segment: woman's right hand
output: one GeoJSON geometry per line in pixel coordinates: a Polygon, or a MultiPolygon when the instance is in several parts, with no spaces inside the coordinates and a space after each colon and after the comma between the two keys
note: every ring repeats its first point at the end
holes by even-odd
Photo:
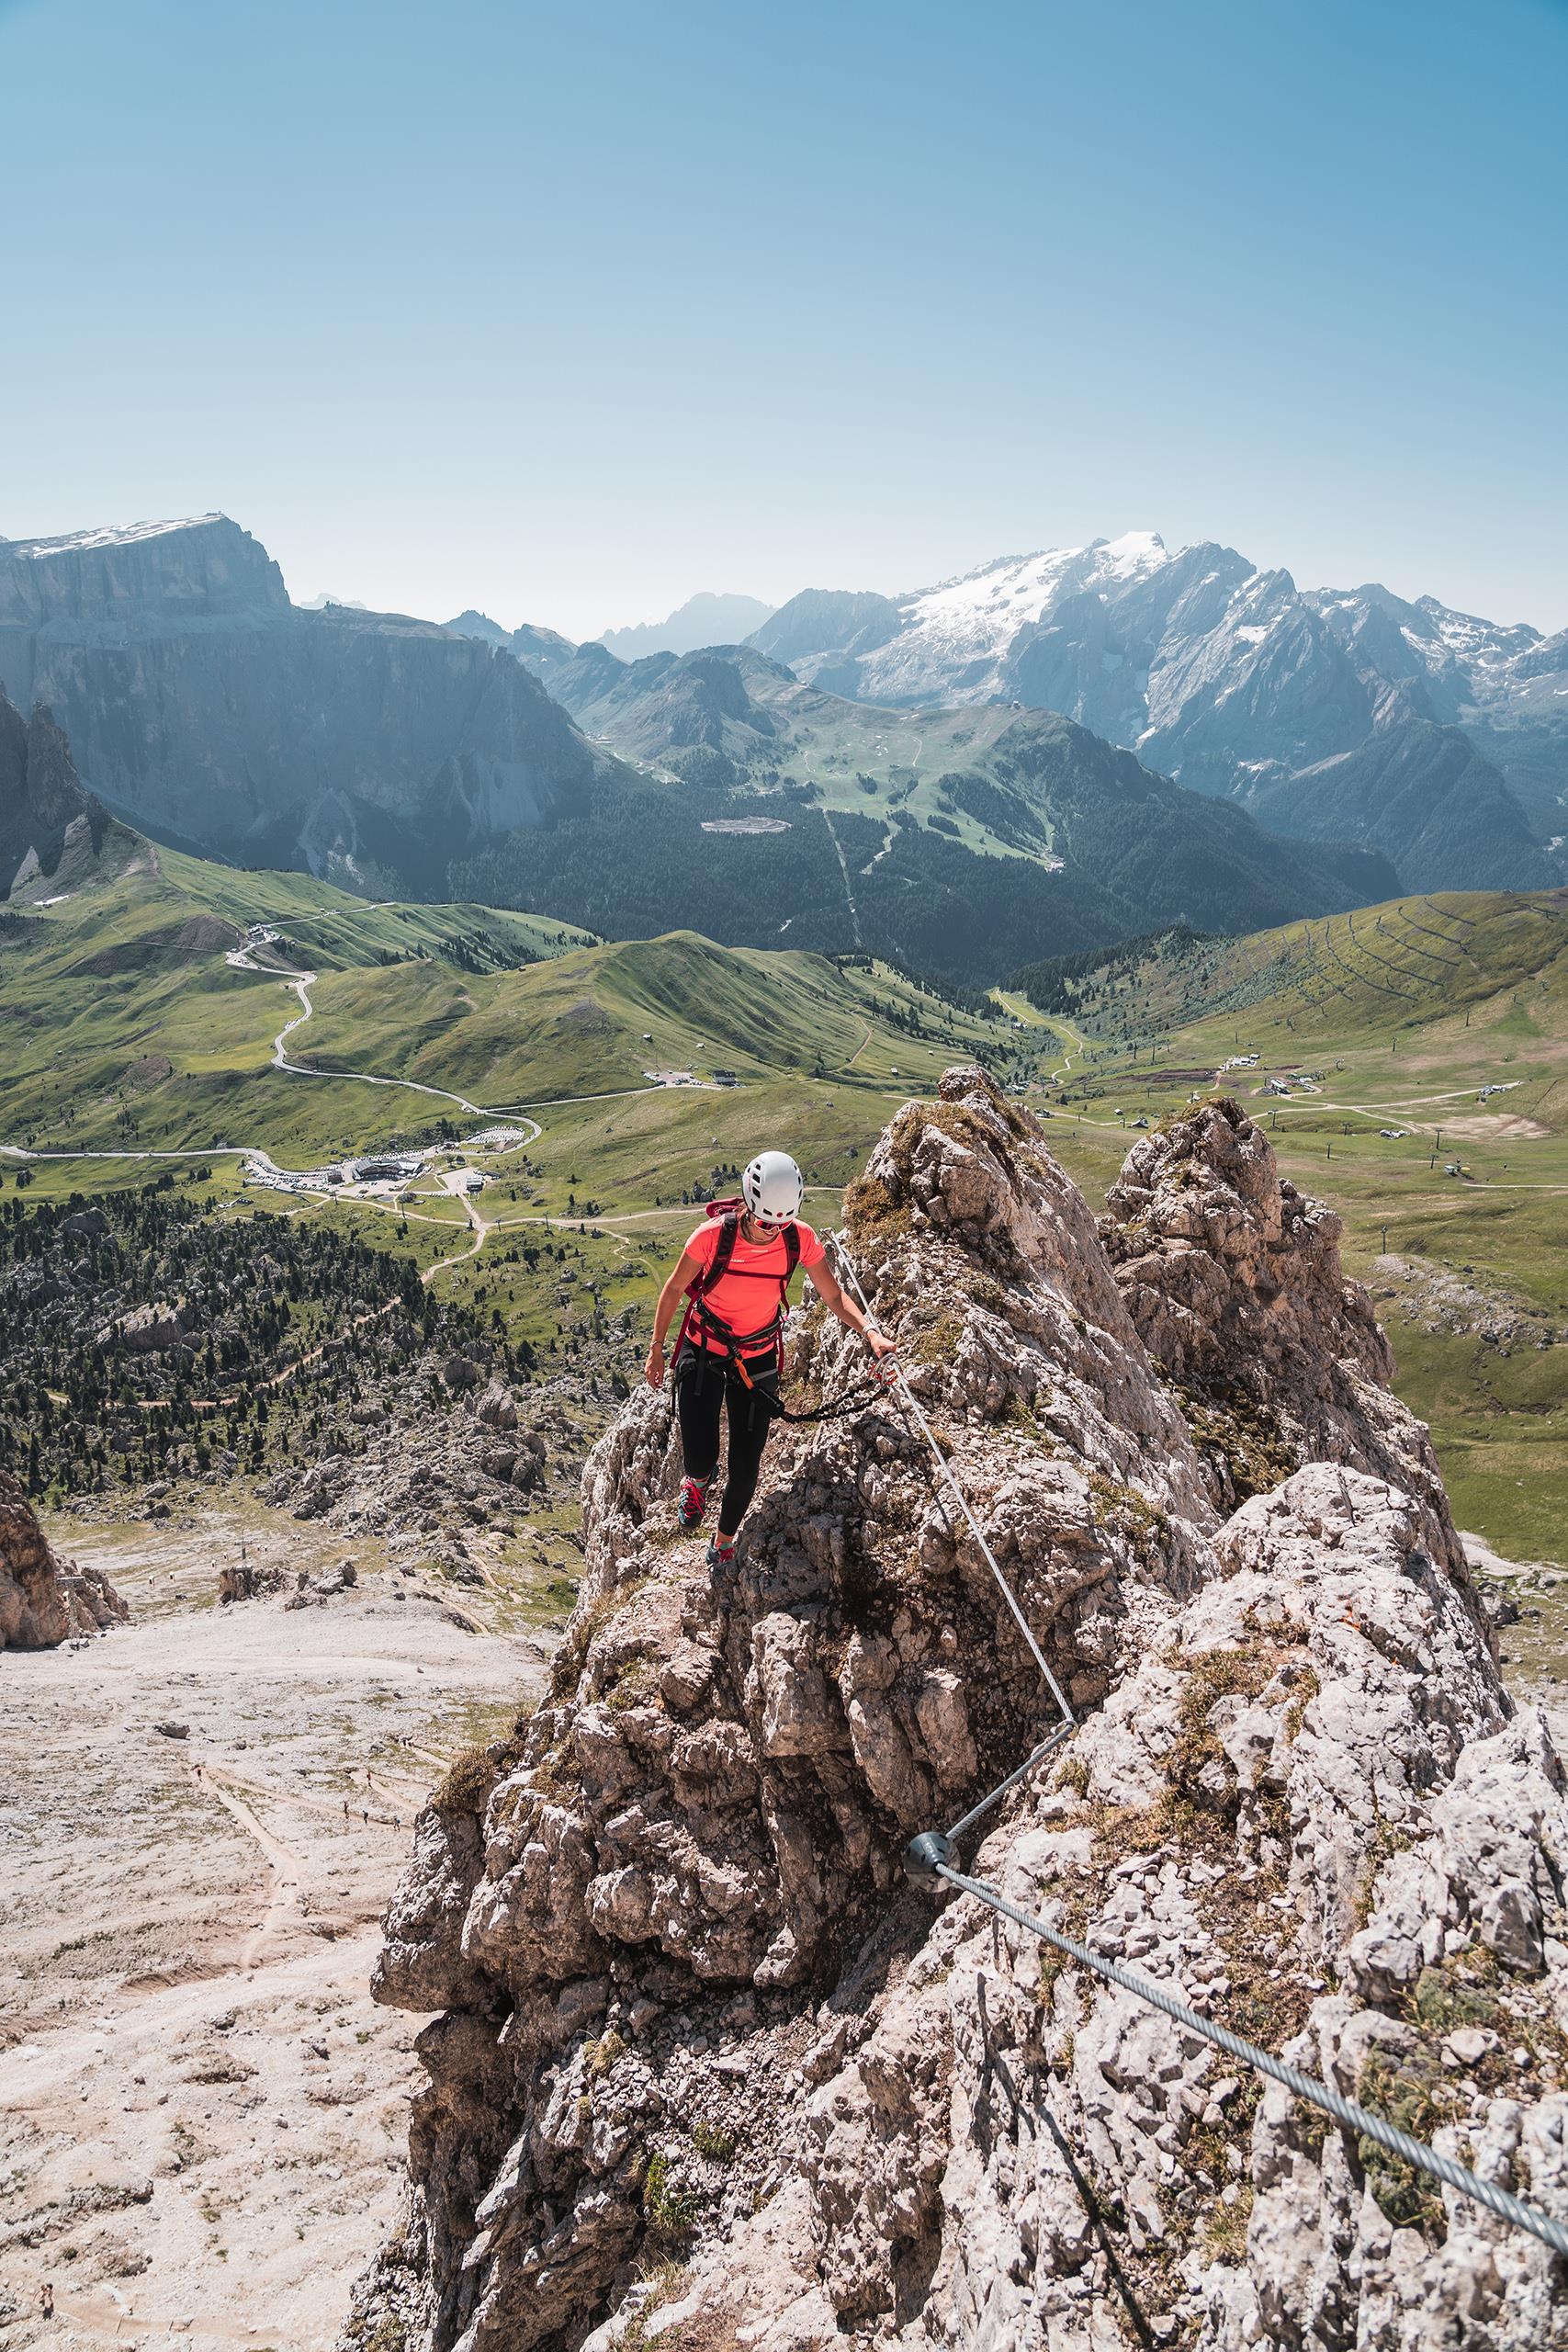
{"type": "Polygon", "coordinates": [[[645,1378],[649,1386],[656,1390],[662,1388],[665,1368],[664,1348],[654,1342],[649,1348],[645,1365],[645,1378]]]}

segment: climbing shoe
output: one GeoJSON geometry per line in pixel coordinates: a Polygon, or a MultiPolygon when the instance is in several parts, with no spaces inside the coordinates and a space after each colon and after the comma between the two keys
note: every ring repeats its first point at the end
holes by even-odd
{"type": "Polygon", "coordinates": [[[677,1521],[682,1532],[691,1532],[696,1529],[704,1516],[710,1481],[701,1482],[688,1476],[682,1482],[677,1507],[677,1521]]]}
{"type": "Polygon", "coordinates": [[[735,1538],[716,1532],[710,1537],[706,1554],[706,1562],[710,1567],[727,1570],[733,1568],[736,1554],[735,1538]]]}

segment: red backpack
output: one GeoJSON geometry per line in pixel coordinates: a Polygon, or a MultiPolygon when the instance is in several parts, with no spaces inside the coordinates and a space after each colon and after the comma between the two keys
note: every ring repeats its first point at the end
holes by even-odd
{"type": "MultiPolygon", "coordinates": [[[[708,1202],[705,1216],[722,1220],[713,1258],[686,1288],[688,1303],[676,1344],[687,1338],[694,1318],[725,1343],[727,1352],[737,1362],[732,1329],[705,1304],[705,1296],[729,1271],[747,1204],[734,1197],[708,1202]]],[[[779,1228],[784,1244],[785,1264],[782,1274],[749,1267],[734,1268],[737,1276],[778,1283],[779,1297],[773,1323],[767,1330],[747,1336],[757,1342],[779,1339],[786,1308],[788,1284],[799,1262],[801,1245],[797,1225],[792,1220],[779,1228]]]]}

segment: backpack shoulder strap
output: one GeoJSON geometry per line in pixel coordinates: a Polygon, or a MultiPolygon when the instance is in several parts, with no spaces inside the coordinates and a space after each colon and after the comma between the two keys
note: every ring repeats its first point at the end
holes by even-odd
{"type": "Polygon", "coordinates": [[[717,1284],[727,1272],[734,1253],[739,1225],[739,1216],[732,1211],[724,1214],[718,1221],[718,1230],[712,1260],[699,1274],[692,1289],[692,1295],[698,1296],[717,1284]]]}
{"type": "Polygon", "coordinates": [[[786,1285],[798,1265],[801,1253],[801,1242],[798,1227],[793,1220],[784,1229],[786,1263],[784,1281],[786,1285]]]}

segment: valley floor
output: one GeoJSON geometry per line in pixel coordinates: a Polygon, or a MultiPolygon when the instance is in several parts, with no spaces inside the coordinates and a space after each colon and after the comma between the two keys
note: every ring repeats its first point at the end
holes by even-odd
{"type": "Polygon", "coordinates": [[[297,1570],[318,1574],[344,1557],[343,1539],[242,1503],[215,1502],[183,1523],[55,1532],[61,1548],[106,1569],[133,1611],[129,1626],[53,1653],[6,1653],[0,1728],[0,2332],[7,2345],[246,2346],[310,2352],[333,2343],[355,2278],[390,2222],[400,2180],[417,2022],[369,2002],[378,1917],[407,1855],[413,1815],[452,1752],[504,1726],[539,1690],[545,1645],[472,1630],[355,1545],[356,1586],[299,1609],[285,1607],[297,1570]],[[252,1563],[288,1570],[286,1591],[219,1607],[216,1574],[236,1558],[242,1533],[252,1563]],[[39,2317],[45,2282],[53,2288],[54,2322],[39,2317]]]}

